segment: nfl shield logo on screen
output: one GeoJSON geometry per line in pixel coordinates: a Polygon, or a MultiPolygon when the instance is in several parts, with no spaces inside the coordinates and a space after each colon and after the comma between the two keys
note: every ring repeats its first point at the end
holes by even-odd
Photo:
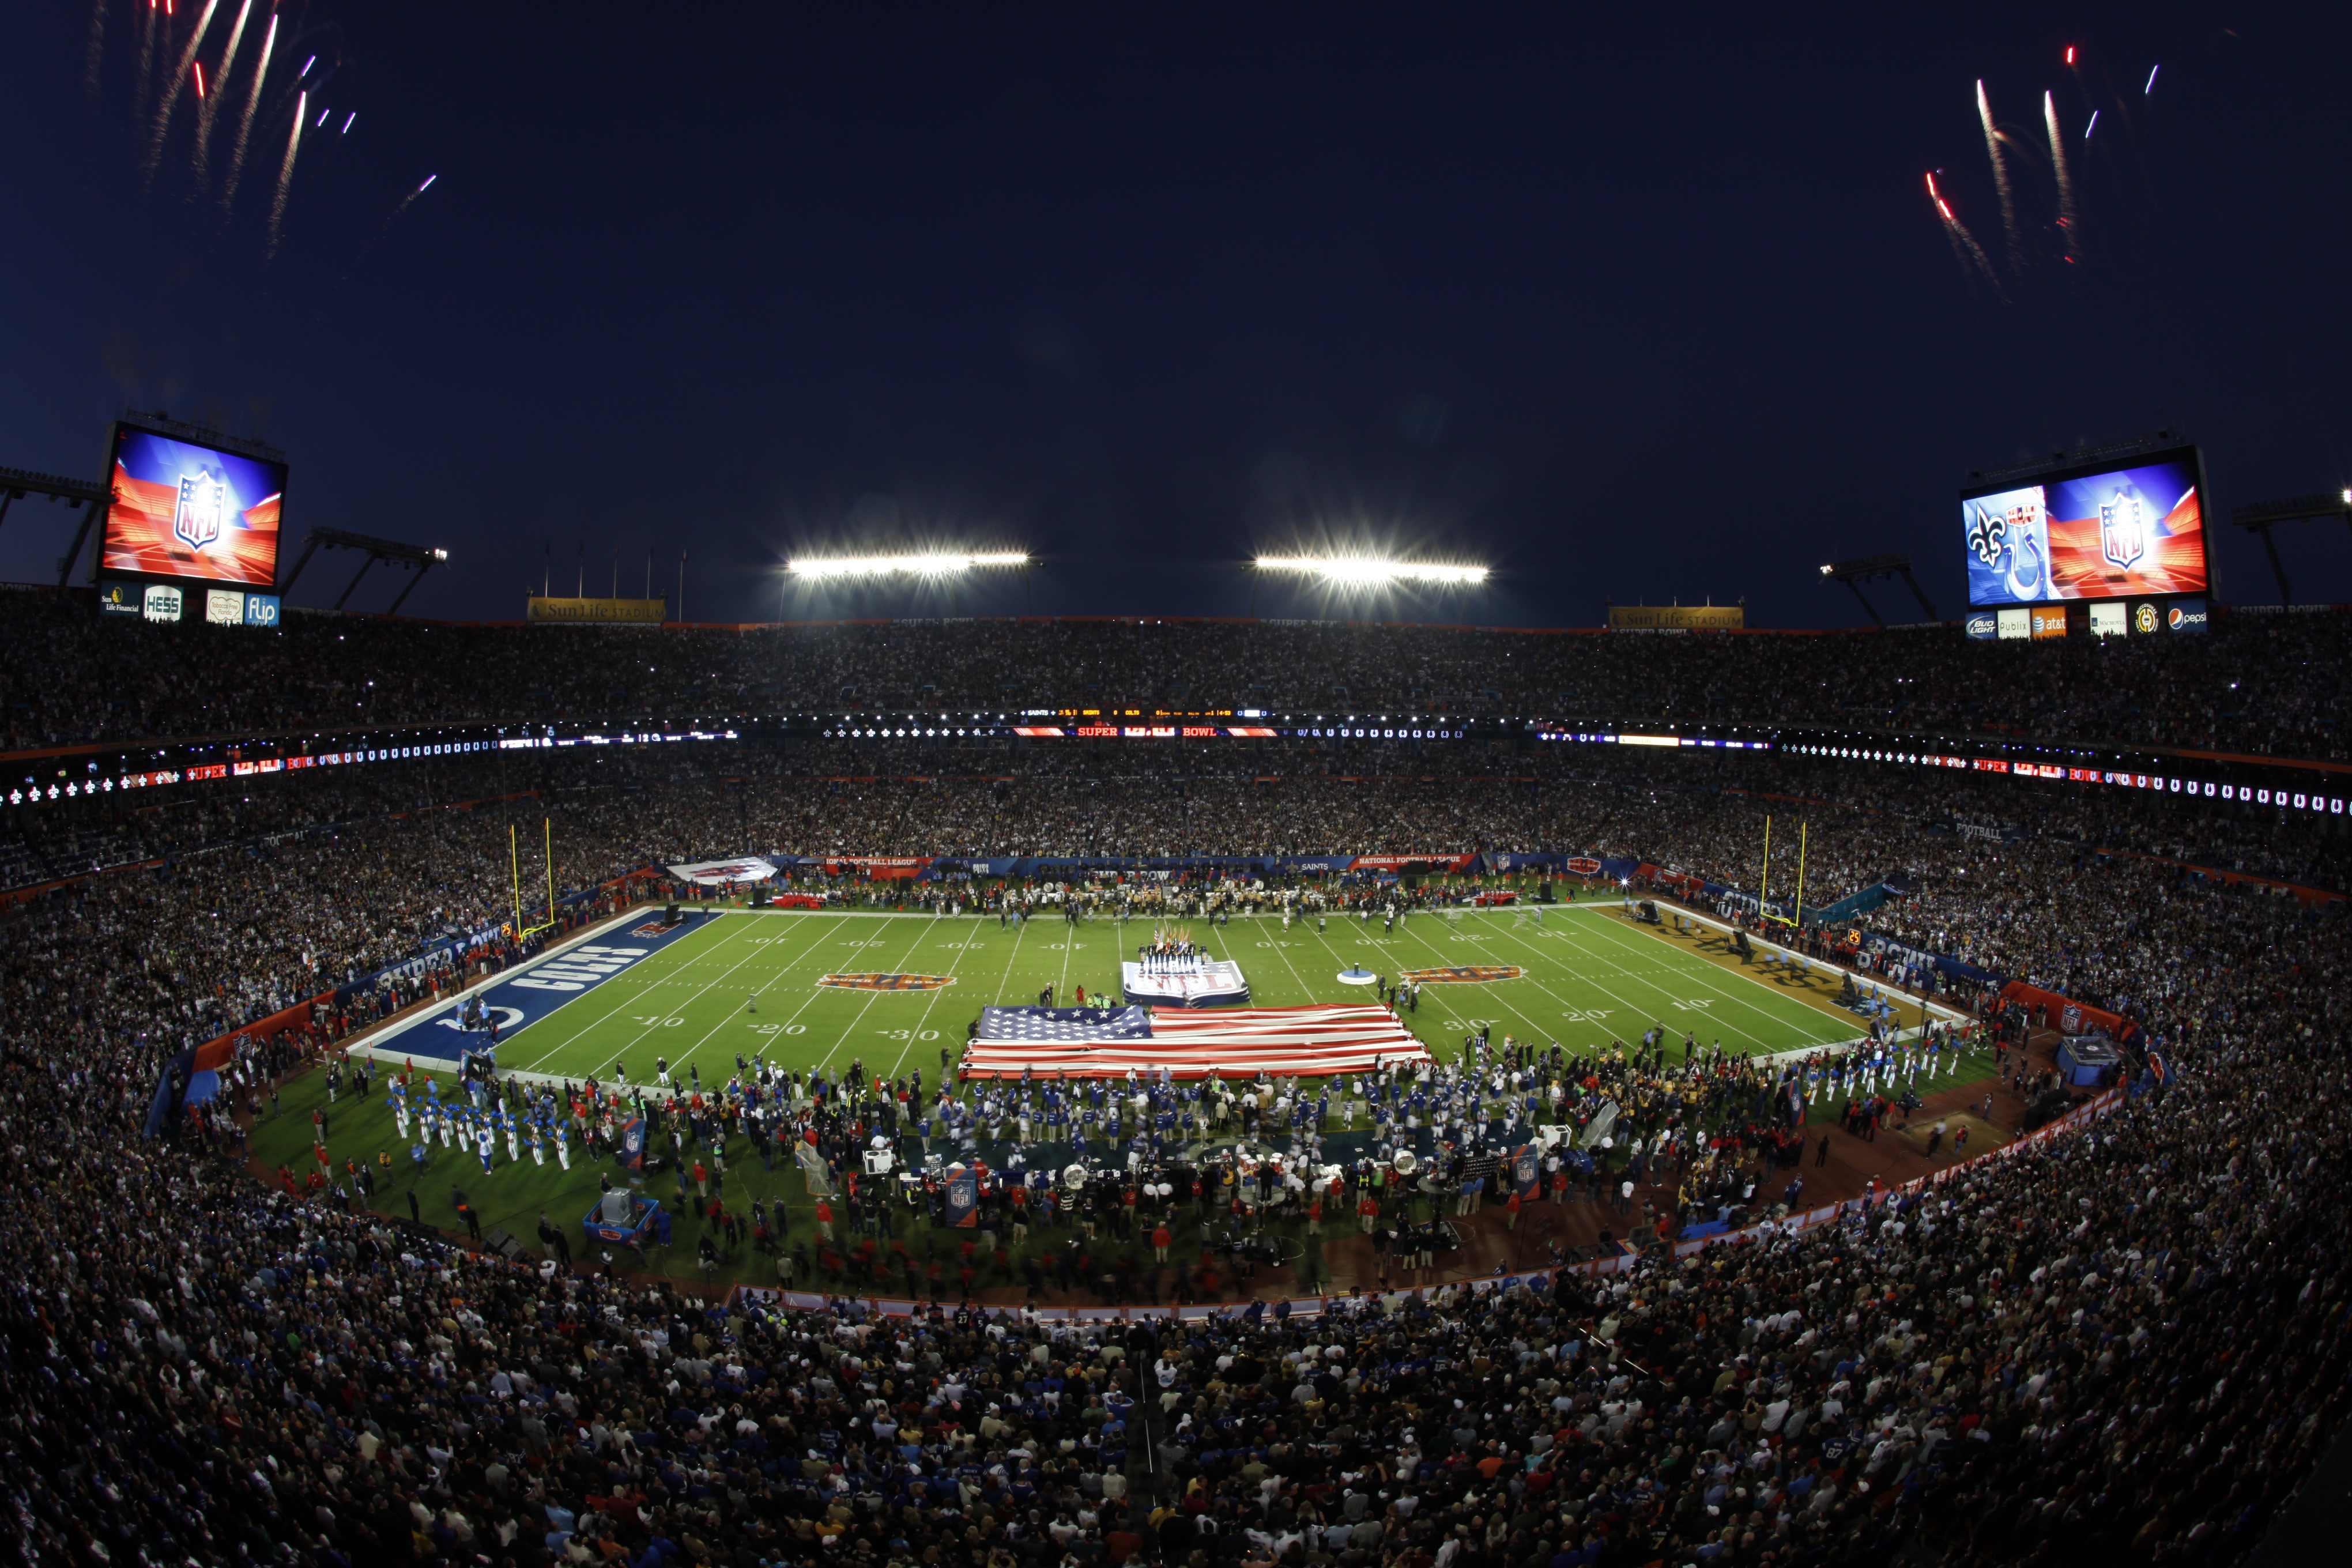
{"type": "Polygon", "coordinates": [[[220,537],[227,503],[225,478],[213,472],[181,476],[173,525],[173,535],[191,550],[203,550],[220,537]]]}
{"type": "Polygon", "coordinates": [[[2102,553],[2107,562],[2119,569],[2129,570],[2144,556],[2147,546],[2147,531],[2143,508],[2137,495],[2118,489],[2113,500],[2100,506],[2102,553]]]}

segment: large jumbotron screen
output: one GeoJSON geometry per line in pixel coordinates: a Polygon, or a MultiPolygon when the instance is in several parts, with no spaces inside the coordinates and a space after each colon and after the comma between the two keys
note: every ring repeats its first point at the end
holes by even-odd
{"type": "Polygon", "coordinates": [[[245,584],[267,589],[274,584],[286,467],[118,423],[115,430],[111,467],[112,500],[100,555],[100,570],[245,584]]]}
{"type": "Polygon", "coordinates": [[[2060,471],[2027,486],[1962,493],[1961,509],[1972,607],[2158,595],[2205,594],[2210,586],[2199,453],[2189,446],[2129,462],[2060,471]]]}

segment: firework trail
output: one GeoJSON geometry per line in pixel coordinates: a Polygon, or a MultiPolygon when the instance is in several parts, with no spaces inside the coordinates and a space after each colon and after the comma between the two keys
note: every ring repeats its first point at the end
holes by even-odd
{"type": "Polygon", "coordinates": [[[152,0],[140,12],[139,38],[136,68],[137,103],[143,108],[151,91],[156,31],[158,26],[157,9],[152,0]]]}
{"type": "Polygon", "coordinates": [[[438,179],[436,174],[428,176],[414,190],[405,195],[354,255],[349,268],[343,275],[347,278],[363,263],[414,203],[438,179]]]}
{"type": "Polygon", "coordinates": [[[2006,249],[2012,269],[2022,271],[2022,252],[2016,219],[2012,188],[2000,144],[2001,137],[1996,127],[1984,85],[1980,79],[1977,83],[1977,101],[1996,185],[2003,226],[2006,249]]]}
{"type": "Polygon", "coordinates": [[[211,137],[219,104],[224,100],[253,1],[242,0],[216,73],[213,90],[205,96],[200,106],[193,164],[198,191],[208,184],[211,137]]]}
{"type": "Polygon", "coordinates": [[[282,222],[307,111],[307,91],[300,94],[289,129],[289,134],[269,218],[265,260],[273,260],[279,246],[282,222]]]}
{"type": "Polygon", "coordinates": [[[108,0],[94,0],[85,68],[85,87],[93,99],[99,95],[101,86],[101,68],[104,52],[105,28],[108,14],[108,0]]]}
{"type": "Polygon", "coordinates": [[[1926,176],[1927,191],[1944,226],[1947,237],[1972,288],[1975,274],[1979,271],[2004,304],[2011,302],[2006,289],[1985,252],[1941,194],[1932,172],[1926,176]]]}
{"type": "Polygon", "coordinates": [[[2043,110],[2058,195],[2059,217],[2067,258],[2070,262],[2078,258],[2078,232],[2074,184],[2053,95],[2045,90],[2043,110]]]}
{"type": "Polygon", "coordinates": [[[163,94],[153,120],[142,168],[142,180],[151,182],[161,159],[172,115],[217,7],[218,0],[206,0],[194,30],[179,56],[176,67],[163,86],[163,94]]]}
{"type": "MultiPolygon", "coordinates": [[[[279,17],[273,12],[251,80],[247,101],[233,146],[229,166],[219,204],[221,214],[225,216],[229,213],[239,184],[248,145],[250,133],[274,45],[279,17]]],[[[227,80],[224,72],[220,90],[226,91],[227,80]]]]}

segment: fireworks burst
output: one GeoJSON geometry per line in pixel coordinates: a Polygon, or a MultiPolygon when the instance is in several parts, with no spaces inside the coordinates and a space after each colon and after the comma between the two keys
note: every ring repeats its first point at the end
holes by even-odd
{"type": "MultiPolygon", "coordinates": [[[[2074,276],[2086,257],[2084,237],[2084,212],[2110,175],[2137,174],[2143,185],[2148,179],[2144,166],[2146,100],[2155,87],[2158,70],[2151,68],[2136,97],[2126,82],[2114,85],[2098,68],[2084,66],[2080,47],[2069,45],[2063,52],[2063,79],[2042,93],[2040,124],[2005,124],[1996,120],[1990,89],[1981,78],[1974,83],[1976,115],[1993,183],[1990,194],[1976,186],[1979,208],[1996,203],[2002,231],[1997,265],[1958,216],[1968,203],[1955,196],[1952,182],[1940,168],[1927,180],[1930,197],[1961,272],[1972,291],[1980,279],[2005,302],[2015,302],[2037,272],[2074,276]],[[2072,110],[2060,110],[2058,91],[2075,94],[2072,110]],[[2087,169],[2083,165],[2094,147],[2099,161],[2087,169]]],[[[2103,246],[2101,256],[2111,263],[2127,252],[2128,247],[2103,246]]]]}
{"type": "Polygon", "coordinates": [[[421,186],[375,195],[341,188],[356,165],[341,155],[354,135],[361,110],[353,94],[328,88],[356,64],[343,38],[344,24],[327,14],[334,0],[86,0],[87,35],[79,41],[84,85],[117,135],[122,173],[135,173],[138,192],[189,210],[195,227],[177,243],[206,249],[232,237],[248,263],[257,244],[265,261],[277,258],[315,199],[345,200],[343,247],[365,234],[366,214],[414,200],[421,186]],[[273,146],[280,153],[272,180],[266,155],[273,146]]]}

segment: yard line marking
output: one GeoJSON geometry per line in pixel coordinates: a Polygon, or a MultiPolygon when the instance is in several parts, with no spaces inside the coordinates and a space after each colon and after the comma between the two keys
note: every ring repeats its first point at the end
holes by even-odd
{"type": "Polygon", "coordinates": [[[1001,977],[995,999],[996,1005],[1002,1005],[1006,986],[1009,981],[1029,923],[1028,920],[1023,919],[1010,922],[1013,932],[1013,943],[1012,951],[1009,954],[1005,970],[1001,977]]]}
{"type": "MultiPolygon", "coordinates": [[[[908,1052],[917,1041],[931,1011],[947,994],[950,988],[942,987],[929,995],[922,1012],[908,1031],[908,1037],[898,1058],[887,1076],[892,1080],[896,1079],[908,1052]]],[[[956,945],[956,957],[950,961],[946,973],[955,975],[957,966],[971,949],[971,944],[968,940],[956,945]]],[[[934,927],[935,931],[949,922],[941,919],[934,927]]]]}
{"type": "MultiPolygon", "coordinates": [[[[1510,1012],[1527,1024],[1529,1028],[1545,1037],[1545,1043],[1550,1043],[1551,1034],[1534,1019],[1514,1005],[1507,999],[1497,996],[1498,1006],[1510,1012]]],[[[1410,930],[1410,920],[1401,921],[1401,928],[1405,930],[1412,940],[1420,942],[1422,945],[1427,948],[1442,961],[1446,959],[1445,953],[1424,937],[1410,930]]],[[[1329,942],[1327,933],[1319,931],[1314,933],[1331,953],[1335,961],[1346,965],[1353,962],[1340,956],[1329,942]]],[[[1425,1049],[1430,1048],[1429,1042],[1424,1039],[1423,1043],[1425,1049]]],[[[1366,941],[1371,941],[1367,931],[1366,941]]],[[[1435,1059],[1435,1053],[1433,1048],[1432,1055],[1435,1059]]],[[[1417,1030],[1413,1030],[1415,1034],[1419,1038],[1417,1030]]],[[[1555,1000],[1559,999],[1555,994],[1555,1000]]]]}
{"type": "MultiPolygon", "coordinates": [[[[1312,1002],[1314,991],[1308,986],[1287,956],[1285,944],[1278,934],[1281,928],[1277,925],[1270,929],[1277,933],[1269,944],[1281,959],[1303,994],[1312,1002]]],[[[1328,947],[1328,942],[1324,944],[1328,947]]]]}
{"type": "MultiPolygon", "coordinates": [[[[802,960],[815,954],[822,943],[832,935],[832,931],[828,930],[805,944],[799,953],[772,973],[769,978],[770,984],[781,979],[785,973],[796,966],[802,960]]],[[[693,1058],[701,1047],[726,1027],[727,1023],[735,1021],[737,1016],[730,1011],[727,1016],[710,1028],[691,1046],[681,1059],[681,1064],[693,1058]]],[[[819,988],[812,985],[810,995],[802,1002],[783,1021],[783,1025],[787,1026],[798,1018],[799,1015],[814,1001],[819,988]]],[[[867,1004],[869,1006],[874,996],[880,993],[873,993],[868,995],[867,1004]]],[[[719,1050],[722,1058],[729,1054],[723,1046],[719,1050]]],[[[727,1064],[722,1060],[719,1066],[723,1068],[727,1064]]],[[[779,1038],[784,1037],[780,1030],[779,1038]]],[[[730,973],[734,971],[730,967],[730,973]]],[[[827,1061],[831,1060],[828,1055],[827,1061]]],[[[744,962],[750,962],[748,958],[744,962]]]]}
{"type": "MultiPolygon", "coordinates": [[[[1685,973],[1701,985],[1769,1020],[1776,1021],[1773,1015],[1759,1004],[1738,994],[1721,987],[1713,978],[1713,974],[1719,972],[1717,965],[1693,958],[1688,963],[1701,967],[1708,973],[1703,974],[1689,967],[1669,973],[1685,973]]],[[[1815,1044],[1828,1044],[1849,1038],[1852,1035],[1820,1036],[1811,1026],[1788,1026],[1815,1044]]],[[[1639,951],[1633,943],[1619,936],[1604,923],[1602,935],[1613,944],[1630,951],[1639,951]]],[[[1800,1008],[1807,1016],[1806,1024],[1810,1026],[1814,1010],[1791,1001],[1790,1005],[1800,1008]]],[[[1657,951],[1673,953],[1678,958],[1685,956],[1661,943],[1657,951]]],[[[1764,990],[1760,982],[1749,978],[1747,984],[1759,991],[1764,990]]],[[[1768,991],[1763,993],[1768,997],[1774,995],[1768,991]]]]}
{"type": "MultiPolygon", "coordinates": [[[[1643,977],[1639,972],[1618,963],[1602,954],[1589,949],[1575,946],[1574,940],[1563,932],[1563,938],[1580,956],[1591,962],[1606,964],[1612,974],[1659,993],[1670,1001],[1680,1000],[1664,986],[1643,977]]],[[[1711,1012],[1706,1016],[1717,1020],[1724,1029],[1749,1041],[1752,1046],[1769,1051],[1769,1043],[1711,1012]]],[[[1662,1029],[1665,1027],[1663,1019],[1653,1016],[1653,1025],[1662,1029]]],[[[1513,938],[1523,945],[1529,945],[1522,939],[1513,938]]],[[[1603,986],[1604,994],[1615,995],[1603,986]]],[[[1642,1010],[1635,1009],[1638,1016],[1642,1010]]]]}
{"type": "MultiPolygon", "coordinates": [[[[737,938],[730,926],[719,929],[729,933],[711,944],[696,942],[687,950],[693,954],[674,964],[656,970],[655,977],[642,983],[634,995],[616,1001],[612,1010],[587,1024],[533,1059],[524,1070],[535,1070],[559,1052],[573,1045],[653,991],[674,981],[683,981],[688,972],[697,967],[704,952],[713,950],[722,951],[737,938]]],[[[642,965],[633,965],[630,969],[592,987],[579,996],[569,999],[564,1005],[569,1006],[574,1002],[585,1000],[604,986],[631,978],[642,965]]],[[[557,1015],[551,1012],[541,1024],[546,1024],[557,1015]]],[[[633,1040],[622,1049],[632,1048],[638,1041],[633,1040]]],[[[680,946],[686,945],[687,939],[681,939],[680,946]]],[[[619,1053],[615,1053],[615,1062],[620,1060],[619,1053]]],[[[646,1031],[640,1030],[639,1040],[646,1031]]]]}
{"type": "MultiPolygon", "coordinates": [[[[1501,1005],[1528,1022],[1530,1028],[1537,1030],[1538,1039],[1534,1043],[1543,1045],[1553,1043],[1554,1031],[1536,1023],[1534,1019],[1510,1005],[1507,1000],[1501,1005]]],[[[1528,973],[1522,976],[1528,980],[1565,1008],[1569,1005],[1567,998],[1560,995],[1540,981],[1535,979],[1532,973],[1528,973]]],[[[1584,979],[1605,995],[1631,1010],[1629,1002],[1585,976],[1575,976],[1575,978],[1584,979]]],[[[1442,960],[1446,958],[1444,952],[1418,932],[1414,932],[1414,937],[1442,960]]],[[[1616,1037],[1612,1034],[1610,1037],[1612,1043],[1615,1042],[1616,1037]]],[[[1540,954],[1542,951],[1530,948],[1530,951],[1540,954]]],[[[1580,1013],[1589,1010],[1582,1008],[1574,1009],[1580,1013]]]]}
{"type": "MultiPolygon", "coordinates": [[[[576,995],[528,1028],[543,1026],[566,1007],[586,1000],[608,985],[619,985],[636,979],[638,999],[663,985],[683,978],[698,961],[695,957],[684,957],[667,966],[655,963],[649,978],[642,978],[648,967],[641,962],[576,995]]],[[[699,953],[710,946],[723,947],[735,939],[731,927],[706,927],[704,931],[684,938],[662,953],[651,955],[656,961],[671,957],[675,952],[699,953]],[[693,939],[706,936],[715,930],[731,932],[714,944],[693,939]]],[[[585,1024],[534,1059],[528,1070],[533,1070],[558,1051],[569,1047],[634,1004],[628,999],[617,1001],[610,1011],[585,1024]]]]}
{"type": "MultiPolygon", "coordinates": [[[[704,994],[719,984],[759,954],[761,948],[770,944],[754,940],[748,943],[750,950],[743,958],[730,964],[716,977],[701,985],[673,1008],[661,1009],[666,1014],[688,1008],[704,994]]],[[[616,1061],[620,1059],[620,1052],[637,1048],[657,1026],[640,1026],[634,1037],[614,1053],[616,1061]]],[[[682,983],[687,977],[686,972],[700,967],[701,954],[678,965],[674,973],[682,983]]],[[[690,1047],[680,1055],[672,1071],[682,1070],[693,1058],[696,1047],[690,1047]]],[[[645,990],[649,991],[669,983],[671,976],[665,976],[649,984],[645,990]]],[[[560,1050],[577,1040],[581,1037],[576,1036],[554,1048],[560,1050]]],[[[622,1009],[615,1007],[614,1013],[606,1015],[599,1023],[607,1022],[622,1009]]],[[[549,1058],[543,1056],[531,1064],[533,1068],[549,1058]]],[[[751,928],[747,926],[740,934],[749,938],[751,928]]],[[[718,951],[723,951],[725,943],[718,944],[718,951]]],[[[813,952],[814,946],[813,942],[808,950],[813,952]]]]}
{"type": "MultiPolygon", "coordinates": [[[[831,1066],[834,1058],[859,1026],[877,997],[884,993],[868,992],[865,1000],[816,1068],[820,1073],[831,1066]]],[[[928,931],[920,931],[893,970],[902,972],[907,962],[925,939],[928,931]]]]}

